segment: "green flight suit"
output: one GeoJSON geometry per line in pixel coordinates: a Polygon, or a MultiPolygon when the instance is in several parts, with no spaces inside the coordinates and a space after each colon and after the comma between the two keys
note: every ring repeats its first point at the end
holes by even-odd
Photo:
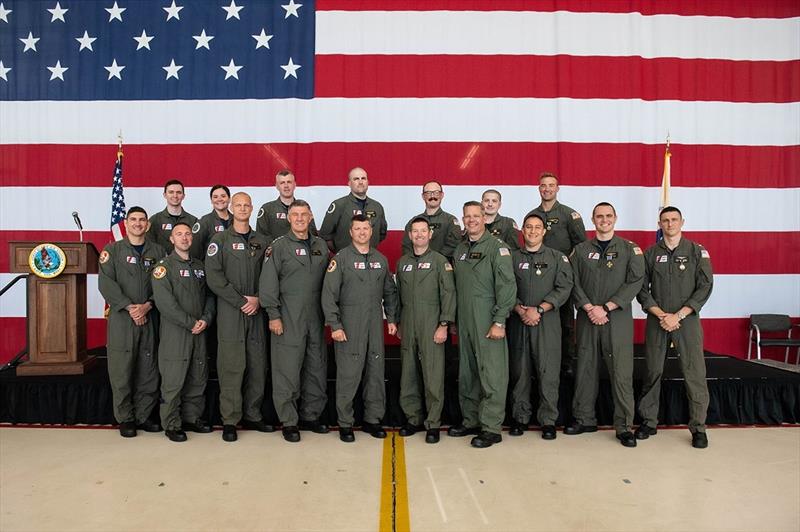
{"type": "Polygon", "coordinates": [[[166,208],[165,209],[152,215],[149,219],[150,226],[146,235],[148,239],[160,245],[166,250],[172,250],[174,247],[170,240],[172,229],[177,223],[186,223],[191,229],[197,221],[197,218],[184,210],[177,216],[171,215],[166,208]]]}
{"type": "Polygon", "coordinates": [[[347,342],[334,342],[337,371],[336,380],[336,406],[339,427],[351,427],[354,422],[353,401],[363,374],[364,422],[379,424],[385,412],[384,334],[383,317],[384,312],[389,323],[396,323],[397,291],[385,256],[372,247],[367,254],[361,254],[351,244],[337,253],[328,266],[323,284],[322,305],[326,323],[334,331],[343,329],[347,337],[347,342]]]}
{"type": "Polygon", "coordinates": [[[400,404],[410,424],[417,426],[424,423],[426,429],[440,428],[444,394],[445,345],[433,342],[434,333],[441,322],[454,322],[456,311],[456,296],[452,266],[445,256],[429,248],[425,253],[418,257],[413,254],[403,255],[397,263],[396,281],[398,286],[401,341],[401,375],[400,404]],[[427,419],[423,415],[427,405],[427,419]]]}
{"type": "Polygon", "coordinates": [[[545,211],[541,204],[526,215],[537,214],[544,220],[546,232],[544,238],[544,245],[561,252],[568,256],[577,244],[586,241],[586,231],[580,213],[571,208],[556,201],[550,211],[545,211]]]}
{"type": "Polygon", "coordinates": [[[520,248],[519,239],[519,231],[513,219],[497,214],[495,220],[491,223],[486,223],[485,226],[487,232],[503,241],[513,250],[520,248]]]}
{"type": "Polygon", "coordinates": [[[511,253],[506,243],[485,231],[477,241],[471,243],[468,239],[459,244],[454,253],[454,268],[457,295],[459,348],[459,396],[464,426],[471,428],[480,426],[482,430],[499,434],[505,413],[505,405],[508,383],[508,349],[506,339],[491,339],[485,338],[494,322],[504,325],[516,301],[516,288],[511,253]]]}
{"type": "Polygon", "coordinates": [[[263,418],[261,409],[265,391],[267,368],[266,317],[262,307],[254,316],[247,316],[240,309],[247,302],[244,296],[258,296],[258,285],[264,258],[268,248],[266,238],[251,229],[246,237],[236,233],[233,223],[228,229],[213,236],[207,249],[205,263],[209,287],[217,296],[217,325],[218,339],[217,370],[220,388],[220,412],[224,425],[236,425],[243,419],[249,421],[259,421],[263,418]]]}
{"type": "MultiPolygon", "coordinates": [[[[586,240],[586,231],[580,213],[571,208],[556,201],[550,211],[545,211],[541,204],[526,215],[537,214],[545,221],[545,228],[544,245],[557,250],[569,256],[576,245],[586,240]]],[[[574,307],[570,304],[564,304],[559,310],[561,325],[562,369],[571,369],[575,356],[574,340],[573,335],[575,318],[574,307]]]]}
{"type": "Polygon", "coordinates": [[[321,305],[321,291],[329,254],[327,244],[321,238],[311,235],[308,241],[300,240],[292,231],[272,241],[271,252],[264,260],[259,285],[259,298],[270,320],[281,319],[284,331],[282,335],[271,334],[271,351],[273,399],[277,414],[283,426],[297,426],[299,418],[305,421],[318,420],[327,402],[327,350],[324,340],[324,321],[321,305]]]}
{"type": "Polygon", "coordinates": [[[670,251],[663,239],[651,247],[644,254],[646,273],[642,288],[637,298],[647,315],[645,347],[647,374],[643,387],[639,408],[639,412],[644,422],[653,427],[657,427],[661,382],[666,353],[670,341],[675,344],[685,382],[689,406],[689,428],[691,432],[705,432],[705,423],[709,400],[706,378],[706,368],[703,350],[703,334],[699,313],[711,294],[713,286],[713,274],[709,253],[700,245],[682,237],[677,247],[670,251]],[[661,328],[658,318],[647,311],[654,305],[669,313],[675,313],[685,306],[692,308],[693,312],[685,317],[676,331],[669,333],[661,328]]]}
{"type": "Polygon", "coordinates": [[[350,227],[352,216],[362,214],[369,218],[372,228],[371,247],[376,248],[387,236],[387,224],[383,206],[377,201],[368,197],[363,201],[358,199],[351,193],[332,202],[327,211],[319,231],[319,236],[325,240],[333,242],[333,251],[337,252],[351,245],[350,227]]]}
{"type": "Polygon", "coordinates": [[[596,425],[595,404],[599,387],[599,366],[601,358],[605,360],[611,382],[614,405],[614,425],[617,435],[631,430],[634,414],[633,375],[633,322],[631,303],[641,288],[645,271],[642,250],[633,242],[613,236],[604,253],[596,238],[576,246],[570,258],[574,273],[573,301],[577,311],[577,365],[573,413],[576,420],[586,426],[596,425]],[[602,305],[610,301],[620,306],[608,315],[609,322],[600,326],[592,324],[582,307],[586,304],[602,305]]]}
{"type": "Polygon", "coordinates": [[[129,304],[142,304],[152,299],[152,287],[150,279],[150,272],[157,262],[166,255],[164,249],[154,242],[146,241],[140,255],[126,238],[106,245],[99,259],[98,287],[108,306],[107,349],[108,367],[115,419],[120,423],[131,421],[142,423],[148,419],[158,400],[157,334],[158,326],[158,311],[154,308],[147,314],[147,323],[141,326],[135,325],[126,308],[129,304]]]}
{"type": "Polygon", "coordinates": [[[223,220],[217,215],[216,211],[212,211],[199,219],[192,227],[193,239],[189,254],[194,258],[204,261],[207,247],[213,237],[216,233],[224,231],[233,222],[233,216],[229,211],[227,220],[223,220]]]}
{"type": "Polygon", "coordinates": [[[207,287],[203,262],[193,258],[185,260],[174,252],[158,263],[152,274],[153,296],[161,314],[159,353],[159,369],[161,376],[161,402],[160,411],[161,423],[165,430],[180,430],[183,423],[195,423],[202,417],[205,404],[204,394],[208,377],[208,362],[205,331],[195,335],[191,331],[198,319],[211,325],[215,312],[215,300],[207,287]]]}
{"type": "Polygon", "coordinates": [[[413,245],[408,235],[411,228],[411,221],[418,217],[426,219],[433,232],[431,236],[430,244],[430,248],[451,260],[456,246],[462,241],[462,230],[457,218],[453,215],[444,211],[440,208],[432,215],[428,215],[424,212],[416,216],[409,220],[405,227],[402,243],[402,254],[409,254],[413,252],[413,245]]]}
{"type": "MultiPolygon", "coordinates": [[[[279,237],[288,233],[290,229],[290,225],[288,219],[288,213],[289,205],[284,204],[280,197],[272,201],[264,203],[258,211],[256,230],[267,238],[268,243],[270,243],[279,237]]],[[[318,232],[313,218],[309,225],[309,232],[316,236],[318,232]]]]}
{"type": "Polygon", "coordinates": [[[569,300],[573,284],[572,270],[566,255],[543,244],[538,251],[516,250],[512,253],[517,290],[517,303],[527,307],[536,307],[545,302],[550,303],[554,308],[544,313],[536,326],[526,326],[517,313],[512,311],[508,328],[510,371],[509,387],[512,391],[512,416],[519,423],[528,424],[532,414],[531,397],[531,366],[535,367],[539,388],[539,404],[537,419],[540,425],[555,425],[558,415],[559,375],[561,360],[561,330],[558,309],[569,300]]]}

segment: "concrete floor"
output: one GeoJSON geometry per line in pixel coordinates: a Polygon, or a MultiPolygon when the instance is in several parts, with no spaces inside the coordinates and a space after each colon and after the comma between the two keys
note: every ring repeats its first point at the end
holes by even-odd
{"type": "MultiPolygon", "coordinates": [[[[442,438],[440,445],[425,445],[422,434],[404,440],[410,530],[416,531],[521,530],[800,530],[800,428],[722,428],[709,430],[710,448],[703,450],[691,449],[688,430],[664,430],[635,449],[622,448],[611,431],[542,441],[536,431],[514,439],[505,434],[503,443],[484,451],[470,448],[467,439],[442,438]]],[[[171,443],[161,434],[143,434],[133,439],[122,439],[114,429],[52,429],[4,427],[0,429],[0,531],[177,530],[378,530],[380,525],[383,453],[392,447],[358,432],[356,444],[339,443],[337,433],[318,435],[304,432],[301,444],[286,444],[279,435],[241,431],[238,443],[223,443],[219,434],[194,435],[184,444],[171,443]]]]}

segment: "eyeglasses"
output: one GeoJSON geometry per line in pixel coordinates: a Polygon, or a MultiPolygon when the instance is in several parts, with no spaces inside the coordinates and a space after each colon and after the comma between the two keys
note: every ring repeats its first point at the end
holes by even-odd
{"type": "Polygon", "coordinates": [[[442,191],[438,190],[436,191],[425,191],[423,192],[423,196],[430,197],[438,197],[442,195],[442,191]]]}

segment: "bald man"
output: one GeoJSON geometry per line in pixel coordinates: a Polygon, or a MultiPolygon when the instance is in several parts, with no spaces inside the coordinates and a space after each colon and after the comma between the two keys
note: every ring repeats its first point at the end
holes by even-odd
{"type": "Polygon", "coordinates": [[[319,231],[319,236],[326,240],[331,251],[335,253],[351,245],[350,226],[353,216],[363,215],[369,220],[372,231],[370,246],[374,248],[387,237],[387,225],[383,206],[377,201],[367,196],[369,184],[367,172],[362,167],[354,167],[348,174],[348,183],[351,193],[336,200],[330,204],[319,231]]]}
{"type": "Polygon", "coordinates": [[[251,229],[249,221],[253,208],[250,195],[240,192],[232,196],[231,205],[234,221],[228,229],[215,235],[207,248],[205,262],[208,285],[217,296],[218,347],[217,366],[220,390],[220,411],[223,422],[223,440],[229,442],[237,440],[236,425],[242,420],[245,428],[271,433],[275,429],[263,422],[261,410],[264,394],[267,367],[266,344],[266,318],[258,297],[259,282],[263,261],[268,251],[268,243],[265,237],[251,229]]]}

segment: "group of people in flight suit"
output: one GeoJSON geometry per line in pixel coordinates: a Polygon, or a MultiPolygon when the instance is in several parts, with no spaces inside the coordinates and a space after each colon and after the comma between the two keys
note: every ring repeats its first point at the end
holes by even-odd
{"type": "Polygon", "coordinates": [[[212,211],[199,219],[183,210],[184,186],[175,179],[164,184],[165,209],[149,217],[141,206],[127,210],[126,237],[105,247],[100,256],[99,288],[108,305],[108,365],[115,414],[122,437],[163,430],[170,441],[187,441],[186,432],[207,433],[213,429],[203,417],[210,358],[206,336],[216,335],[223,441],[237,441],[237,426],[262,432],[276,430],[261,417],[268,370],[271,374],[273,400],[285,440],[298,443],[301,431],[330,432],[321,418],[327,399],[327,350],[324,333],[327,325],[334,345],[336,372],[335,400],[340,440],[354,442],[354,398],[360,386],[364,407],[362,430],[376,438],[387,437],[381,422],[385,412],[384,330],[400,339],[401,369],[400,405],[408,420],[398,431],[404,438],[425,430],[425,442],[439,442],[444,392],[445,344],[458,335],[458,392],[463,421],[447,430],[450,437],[472,436],[471,446],[483,448],[499,443],[508,399],[511,405],[509,436],[522,436],[532,419],[531,378],[538,384],[539,405],[536,414],[543,440],[555,440],[559,383],[564,371],[574,371],[573,421],[563,428],[564,435],[597,432],[595,409],[601,360],[607,367],[612,387],[615,435],[626,448],[657,434],[661,376],[668,347],[675,346],[685,378],[693,447],[708,447],[705,424],[708,402],[700,311],[712,291],[713,281],[709,252],[682,236],[683,216],[675,206],[662,209],[658,219],[663,238],[647,250],[615,234],[617,214],[611,203],[599,202],[591,212],[596,237],[587,241],[582,215],[558,201],[559,179],[550,172],[539,176],[540,205],[525,216],[520,231],[512,219],[500,215],[501,192],[487,189],[480,201],[465,202],[460,220],[440,207],[445,193],[439,181],[426,182],[421,190],[425,210],[405,224],[401,255],[393,275],[386,257],[376,249],[388,232],[383,206],[368,196],[368,172],[357,166],[348,173],[349,194],[331,203],[318,230],[309,204],[295,197],[295,175],[285,170],[275,176],[279,197],[259,208],[255,230],[249,225],[254,203],[246,192],[232,194],[224,184],[210,188],[212,211]],[[637,299],[646,313],[646,375],[638,409],[642,422],[634,429],[632,300],[637,299]],[[150,417],[158,403],[160,422],[150,417]]]}

